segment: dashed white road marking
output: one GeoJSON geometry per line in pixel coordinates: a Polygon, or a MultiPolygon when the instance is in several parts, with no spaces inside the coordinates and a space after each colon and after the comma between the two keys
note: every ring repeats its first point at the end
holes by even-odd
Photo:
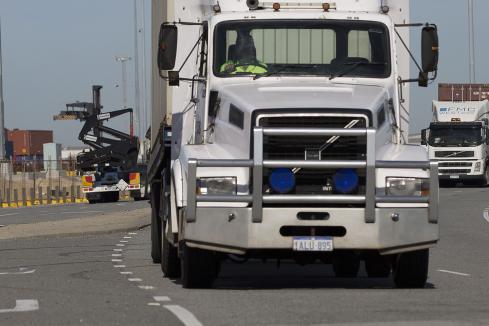
{"type": "Polygon", "coordinates": [[[112,267],[117,268],[126,268],[126,265],[115,265],[112,267]]]}
{"type": "Polygon", "coordinates": [[[113,257],[120,257],[123,255],[119,253],[115,253],[110,255],[113,257]]]}
{"type": "Polygon", "coordinates": [[[113,249],[113,251],[118,252],[122,252],[123,250],[124,249],[119,249],[115,248],[117,249],[113,249]]]}
{"type": "Polygon", "coordinates": [[[202,326],[202,324],[191,312],[184,308],[178,305],[164,305],[165,308],[171,312],[186,326],[202,326]]]}
{"type": "Polygon", "coordinates": [[[126,244],[122,244],[119,243],[115,245],[119,247],[124,247],[125,245],[126,244]]]}
{"type": "Polygon", "coordinates": [[[154,288],[154,286],[142,285],[137,287],[141,288],[139,289],[146,290],[153,290],[154,288]]]}
{"type": "Polygon", "coordinates": [[[120,272],[120,274],[125,275],[132,275],[133,273],[134,272],[127,271],[124,271],[120,272]]]}
{"type": "Polygon", "coordinates": [[[169,297],[167,296],[154,296],[153,299],[158,302],[167,302],[171,301],[169,297]]]}
{"type": "Polygon", "coordinates": [[[0,272],[0,275],[17,275],[32,274],[37,270],[33,269],[23,268],[25,267],[21,268],[18,268],[20,269],[16,272],[0,272]]]}
{"type": "Polygon", "coordinates": [[[120,259],[111,259],[112,262],[121,262],[124,260],[120,259]]]}
{"type": "Polygon", "coordinates": [[[11,216],[18,215],[21,213],[7,213],[9,214],[4,214],[0,215],[0,217],[11,216]]]}
{"type": "Polygon", "coordinates": [[[39,305],[38,300],[16,300],[16,304],[14,308],[10,309],[0,309],[0,313],[24,312],[34,311],[39,309],[39,305]]]}
{"type": "Polygon", "coordinates": [[[125,236],[122,238],[127,239],[132,239],[132,237],[130,236],[125,236]]]}
{"type": "Polygon", "coordinates": [[[137,235],[137,232],[130,232],[127,234],[132,235],[137,235]]]}
{"type": "Polygon", "coordinates": [[[472,275],[469,274],[458,272],[446,270],[436,270],[439,272],[451,274],[455,275],[468,277],[472,275]]]}
{"type": "Polygon", "coordinates": [[[120,243],[128,243],[128,241],[126,240],[120,240],[120,243]]]}
{"type": "Polygon", "coordinates": [[[483,214],[484,219],[488,222],[489,222],[489,208],[486,208],[483,214]]]}
{"type": "Polygon", "coordinates": [[[149,306],[161,306],[161,304],[157,302],[150,302],[146,304],[149,306]]]}
{"type": "Polygon", "coordinates": [[[142,279],[140,278],[129,278],[128,281],[131,282],[142,282],[142,279]]]}

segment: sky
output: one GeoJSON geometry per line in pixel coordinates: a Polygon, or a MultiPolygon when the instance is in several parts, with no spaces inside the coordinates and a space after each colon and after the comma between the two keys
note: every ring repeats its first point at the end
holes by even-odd
{"type": "MultiPolygon", "coordinates": [[[[24,129],[54,129],[55,141],[67,145],[79,145],[77,138],[81,126],[80,122],[53,121],[52,116],[65,108],[65,104],[76,101],[91,101],[91,85],[96,84],[103,85],[102,100],[105,110],[122,109],[121,64],[114,60],[115,55],[134,56],[134,0],[0,0],[0,17],[2,26],[3,70],[6,127],[24,129]]],[[[431,118],[431,102],[436,96],[438,82],[469,82],[467,5],[465,0],[411,0],[412,22],[430,22],[438,24],[441,50],[438,80],[427,89],[412,86],[411,133],[419,133],[420,129],[427,127],[431,118]]],[[[489,83],[489,62],[485,58],[489,48],[485,33],[486,14],[489,10],[489,0],[475,0],[476,24],[476,82],[489,83]]],[[[128,99],[130,107],[134,106],[134,60],[128,64],[128,99]]],[[[419,59],[420,29],[412,29],[412,49],[419,59]]],[[[121,119],[112,126],[128,129],[128,122],[121,119]]],[[[145,0],[147,11],[150,6],[150,0],[145,0]]]]}

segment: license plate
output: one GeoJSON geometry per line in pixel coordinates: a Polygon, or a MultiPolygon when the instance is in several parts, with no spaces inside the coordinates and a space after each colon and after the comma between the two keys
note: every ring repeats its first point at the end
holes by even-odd
{"type": "Polygon", "coordinates": [[[460,178],[459,175],[450,175],[450,179],[459,179],[460,178]]]}
{"type": "Polygon", "coordinates": [[[324,252],[333,251],[333,237],[294,237],[293,242],[293,251],[299,251],[324,252]]]}

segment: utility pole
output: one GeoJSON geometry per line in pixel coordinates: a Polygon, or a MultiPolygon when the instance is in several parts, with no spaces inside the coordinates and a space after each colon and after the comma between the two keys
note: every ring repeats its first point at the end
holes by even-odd
{"type": "Polygon", "coordinates": [[[474,1],[472,0],[468,0],[468,9],[469,31],[469,75],[470,83],[475,83],[476,76],[474,75],[476,74],[475,67],[475,41],[474,18],[474,1]]]}
{"type": "Polygon", "coordinates": [[[6,155],[5,150],[5,134],[4,107],[3,84],[3,80],[2,57],[2,39],[1,24],[1,20],[0,23],[0,160],[4,160],[6,155]]]}
{"type": "Polygon", "coordinates": [[[131,60],[131,57],[123,56],[116,56],[115,59],[117,62],[121,62],[122,68],[122,87],[123,103],[123,107],[125,110],[128,106],[127,105],[127,61],[131,60]]]}
{"type": "Polygon", "coordinates": [[[144,141],[143,136],[141,125],[141,106],[140,83],[140,73],[139,50],[139,32],[140,34],[139,19],[138,0],[134,0],[134,43],[135,73],[135,108],[134,106],[137,130],[136,134],[139,138],[140,142],[144,141]]]}

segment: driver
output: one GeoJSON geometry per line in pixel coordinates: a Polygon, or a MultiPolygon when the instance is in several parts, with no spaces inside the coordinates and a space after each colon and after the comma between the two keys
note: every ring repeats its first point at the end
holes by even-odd
{"type": "Polygon", "coordinates": [[[238,36],[236,42],[235,48],[236,56],[235,60],[229,60],[223,64],[220,68],[220,72],[231,74],[247,73],[254,74],[263,74],[267,72],[268,68],[265,64],[260,62],[256,57],[256,48],[252,36],[247,32],[238,32],[238,36]]]}

